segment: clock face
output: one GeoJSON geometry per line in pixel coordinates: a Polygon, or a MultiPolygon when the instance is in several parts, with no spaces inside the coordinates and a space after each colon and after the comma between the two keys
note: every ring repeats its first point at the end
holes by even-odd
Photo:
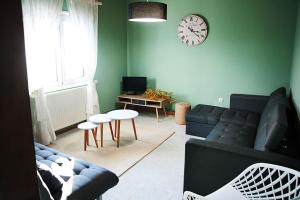
{"type": "Polygon", "coordinates": [[[203,18],[199,16],[195,15],[190,15],[188,16],[183,18],[178,26],[178,36],[181,40],[184,44],[185,43],[190,46],[196,46],[204,42],[207,37],[208,33],[208,28],[207,24],[203,18]]]}

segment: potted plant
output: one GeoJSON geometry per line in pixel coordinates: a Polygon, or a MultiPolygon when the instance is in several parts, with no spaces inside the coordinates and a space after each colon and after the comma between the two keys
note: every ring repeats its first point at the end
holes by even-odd
{"type": "Polygon", "coordinates": [[[145,93],[146,98],[150,99],[151,100],[163,99],[168,101],[169,104],[172,104],[176,102],[174,98],[173,99],[173,94],[172,92],[168,92],[160,89],[147,89],[145,93]]]}

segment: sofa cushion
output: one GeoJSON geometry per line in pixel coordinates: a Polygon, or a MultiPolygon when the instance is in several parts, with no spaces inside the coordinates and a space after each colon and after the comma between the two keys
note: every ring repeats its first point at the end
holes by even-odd
{"type": "Polygon", "coordinates": [[[234,124],[230,123],[219,122],[208,136],[206,140],[208,141],[212,141],[230,145],[234,145],[239,146],[253,148],[256,132],[256,127],[255,127],[251,125],[250,126],[245,124],[243,125],[234,124]]]}
{"type": "Polygon", "coordinates": [[[219,120],[221,115],[226,109],[227,108],[215,107],[217,106],[202,105],[198,105],[195,107],[190,111],[186,114],[186,121],[195,122],[204,124],[208,124],[213,125],[217,124],[219,120]]]}
{"type": "Polygon", "coordinates": [[[101,195],[109,189],[114,186],[118,183],[118,177],[113,173],[103,168],[87,162],[77,159],[68,156],[58,151],[37,143],[35,145],[36,160],[42,163],[47,165],[57,174],[62,178],[63,178],[65,182],[62,189],[62,193],[53,194],[54,199],[66,198],[71,199],[94,199],[101,195]]]}
{"type": "Polygon", "coordinates": [[[265,151],[263,150],[268,150],[275,151],[279,149],[282,141],[288,128],[287,116],[286,111],[286,106],[282,104],[276,104],[276,105],[271,108],[270,108],[269,112],[264,115],[264,119],[260,121],[254,147],[255,149],[265,151]]]}
{"type": "Polygon", "coordinates": [[[229,123],[233,123],[239,125],[244,125],[257,127],[259,123],[260,117],[260,115],[256,113],[244,111],[242,111],[231,109],[227,109],[229,110],[225,110],[221,116],[220,121],[221,122],[229,123]]]}

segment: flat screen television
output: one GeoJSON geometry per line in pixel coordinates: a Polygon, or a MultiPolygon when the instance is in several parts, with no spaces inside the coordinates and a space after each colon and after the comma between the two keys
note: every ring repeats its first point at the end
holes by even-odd
{"type": "Polygon", "coordinates": [[[122,80],[122,91],[128,93],[133,93],[135,94],[140,93],[144,93],[146,91],[147,87],[147,78],[145,77],[123,77],[122,80]]]}

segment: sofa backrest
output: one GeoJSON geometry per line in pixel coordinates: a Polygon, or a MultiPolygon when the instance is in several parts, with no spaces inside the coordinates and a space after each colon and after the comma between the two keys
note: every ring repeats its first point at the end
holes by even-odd
{"type": "Polygon", "coordinates": [[[287,98],[286,97],[286,91],[284,87],[281,87],[271,93],[270,97],[262,113],[261,117],[261,121],[265,122],[267,118],[271,111],[277,104],[281,104],[286,105],[287,109],[289,106],[289,102],[287,98]]]}
{"type": "Polygon", "coordinates": [[[281,87],[273,91],[270,95],[270,97],[278,96],[285,97],[286,97],[286,89],[283,87],[281,87]]]}
{"type": "Polygon", "coordinates": [[[289,102],[286,96],[286,89],[283,87],[281,87],[272,92],[268,101],[262,113],[260,121],[258,128],[254,147],[255,149],[264,151],[267,150],[271,151],[275,151],[279,149],[282,141],[288,128],[287,111],[289,107],[289,102]]]}
{"type": "Polygon", "coordinates": [[[270,98],[270,99],[263,112],[261,116],[260,122],[258,128],[254,147],[256,150],[260,150],[264,151],[267,150],[271,151],[275,151],[279,150],[282,142],[285,136],[288,129],[287,111],[288,107],[288,100],[283,96],[275,99],[270,98]]]}

